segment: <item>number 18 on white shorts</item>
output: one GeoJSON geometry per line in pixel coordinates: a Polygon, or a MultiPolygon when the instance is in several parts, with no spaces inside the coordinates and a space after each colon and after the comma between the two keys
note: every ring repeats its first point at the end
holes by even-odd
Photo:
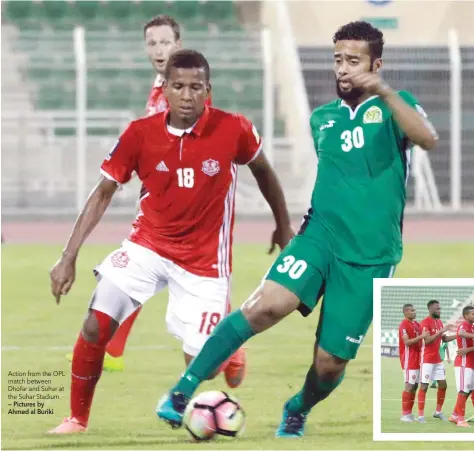
{"type": "Polygon", "coordinates": [[[183,341],[183,352],[195,356],[200,351],[213,329],[228,312],[230,291],[230,277],[216,278],[199,276],[189,272],[167,259],[144,247],[129,241],[125,239],[121,248],[109,254],[96,269],[99,273],[117,286],[137,303],[128,302],[127,306],[121,305],[114,299],[94,298],[91,303],[91,308],[104,312],[121,324],[137,307],[136,303],[143,305],[150,298],[168,286],[169,296],[166,317],[167,330],[172,334],[183,341]]]}

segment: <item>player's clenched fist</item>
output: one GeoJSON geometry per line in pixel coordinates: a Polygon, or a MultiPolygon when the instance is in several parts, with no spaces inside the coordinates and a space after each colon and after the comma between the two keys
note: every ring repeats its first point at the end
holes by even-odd
{"type": "Polygon", "coordinates": [[[50,271],[51,287],[52,293],[56,299],[56,303],[59,304],[61,295],[66,295],[69,291],[75,279],[75,265],[76,259],[68,254],[62,256],[50,271]]]}
{"type": "Polygon", "coordinates": [[[389,88],[388,84],[376,73],[370,72],[362,72],[364,73],[348,74],[340,77],[339,81],[344,83],[345,82],[349,82],[353,87],[358,88],[373,94],[379,95],[384,91],[389,88]]]}

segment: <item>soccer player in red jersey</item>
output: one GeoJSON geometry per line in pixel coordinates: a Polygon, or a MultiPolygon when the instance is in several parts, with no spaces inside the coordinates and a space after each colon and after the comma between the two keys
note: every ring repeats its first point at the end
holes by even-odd
{"type": "MultiPolygon", "coordinates": [[[[182,47],[180,26],[173,17],[165,15],[158,15],[145,24],[143,30],[147,55],[157,75],[146,104],[146,114],[151,115],[164,111],[168,106],[164,91],[164,71],[170,55],[182,47]]],[[[104,362],[104,370],[111,371],[123,371],[124,367],[123,356],[127,340],[133,325],[141,310],[139,306],[120,326],[107,346],[104,362]]],[[[240,384],[245,371],[245,352],[242,347],[231,359],[225,370],[226,379],[232,388],[240,384]]],[[[142,184],[139,199],[146,195],[146,188],[142,184]]],[[[211,105],[211,94],[206,99],[206,105],[211,105]]],[[[72,354],[68,357],[72,360],[72,354]]]]}
{"type": "Polygon", "coordinates": [[[405,318],[399,325],[399,352],[401,365],[404,373],[404,381],[405,385],[402,394],[402,414],[401,421],[406,422],[411,422],[415,421],[412,411],[415,399],[415,396],[419,381],[420,355],[421,341],[429,335],[425,329],[422,333],[419,323],[415,321],[416,315],[416,310],[412,304],[406,304],[402,307],[405,318]]]}
{"type": "Polygon", "coordinates": [[[76,343],[72,365],[71,400],[71,415],[50,433],[71,433],[86,431],[95,387],[100,376],[107,344],[120,324],[157,292],[169,286],[169,299],[166,317],[168,331],[182,340],[187,365],[200,350],[216,325],[227,314],[232,266],[232,233],[234,221],[234,200],[238,165],[248,165],[275,217],[276,229],[272,236],[272,243],[283,249],[294,235],[280,183],[262,151],[262,141],[252,123],[241,115],[229,113],[204,105],[210,90],[210,69],[204,55],[191,50],[180,50],[171,55],[166,68],[164,89],[170,108],[164,112],[133,121],[122,135],[101,166],[102,176],[79,216],[61,258],[51,270],[51,287],[57,302],[69,291],[74,281],[76,260],[81,246],[101,218],[119,186],[128,182],[135,171],[147,190],[129,236],[120,248],[106,257],[98,269],[101,276],[91,300],[88,313],[76,343]]]}
{"type": "Polygon", "coordinates": [[[442,412],[442,408],[446,394],[447,386],[445,369],[439,353],[441,341],[448,342],[452,341],[457,337],[454,335],[449,337],[445,335],[445,331],[452,331],[454,327],[453,325],[444,326],[440,318],[441,312],[441,306],[437,300],[430,300],[427,305],[429,316],[424,319],[420,324],[422,331],[427,330],[429,334],[422,342],[421,351],[420,374],[420,389],[418,392],[418,408],[419,414],[418,421],[421,423],[426,423],[424,413],[426,394],[430,381],[436,380],[438,382],[436,410],[432,417],[447,421],[447,419],[442,412]]]}
{"type": "Polygon", "coordinates": [[[458,394],[456,404],[452,416],[448,419],[455,424],[460,427],[470,427],[465,418],[466,401],[470,393],[472,395],[474,388],[474,306],[470,305],[463,308],[463,315],[464,321],[458,326],[456,336],[458,349],[454,364],[455,368],[456,384],[458,394]]]}

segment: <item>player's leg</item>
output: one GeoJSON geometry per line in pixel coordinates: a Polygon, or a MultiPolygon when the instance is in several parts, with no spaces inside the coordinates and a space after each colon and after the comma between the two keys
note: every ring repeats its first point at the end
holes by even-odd
{"type": "MultiPolygon", "coordinates": [[[[470,396],[473,408],[474,408],[474,389],[471,390],[470,396]]],[[[474,422],[474,415],[471,415],[470,417],[465,420],[469,423],[474,422]]],[[[473,373],[472,384],[471,386],[474,388],[474,371],[473,373]]]]}
{"type": "Polygon", "coordinates": [[[434,418],[437,418],[443,421],[448,421],[448,418],[443,414],[442,409],[443,407],[447,389],[446,374],[444,364],[440,363],[435,365],[433,371],[433,379],[437,381],[437,395],[436,410],[433,415],[434,418]]]}
{"type": "Polygon", "coordinates": [[[422,423],[426,423],[424,412],[425,406],[426,396],[430,381],[434,379],[433,378],[434,364],[426,363],[422,362],[420,366],[420,386],[418,392],[418,399],[417,397],[418,405],[418,422],[422,423]]]}
{"type": "Polygon", "coordinates": [[[329,275],[326,281],[325,293],[318,325],[313,363],[309,369],[302,389],[285,404],[283,419],[277,431],[277,436],[299,436],[303,434],[304,424],[307,415],[314,406],[328,397],[340,384],[344,377],[345,369],[350,360],[354,359],[365,335],[372,321],[373,313],[373,278],[391,276],[392,268],[389,264],[376,267],[367,267],[349,265],[333,258],[329,270],[329,275]]]}
{"type": "Polygon", "coordinates": [[[51,433],[65,433],[78,432],[81,427],[83,431],[87,426],[95,387],[100,377],[107,343],[109,342],[118,326],[130,316],[136,308],[144,303],[166,284],[160,277],[166,268],[162,268],[160,257],[147,249],[130,242],[125,241],[121,249],[111,253],[102,263],[99,268],[101,277],[92,297],[89,307],[89,313],[74,348],[72,367],[71,400],[71,416],[51,433]]]}
{"type": "MultiPolygon", "coordinates": [[[[137,317],[141,310],[141,306],[138,306],[134,312],[119,326],[112,338],[107,345],[103,365],[103,370],[110,372],[120,372],[124,370],[124,362],[123,355],[127,339],[130,333],[132,327],[137,317]]],[[[96,267],[93,271],[94,275],[98,281],[100,281],[101,275],[96,267]]],[[[73,356],[72,352],[65,355],[68,361],[72,362],[73,356]]]]}
{"type": "Polygon", "coordinates": [[[450,418],[451,423],[455,421],[458,427],[471,427],[468,423],[465,418],[466,404],[468,398],[472,387],[472,382],[474,370],[464,367],[455,367],[456,380],[457,392],[458,390],[456,403],[453,414],[450,418]]]}
{"type": "Polygon", "coordinates": [[[401,421],[406,422],[413,422],[415,419],[412,412],[419,380],[419,370],[411,370],[407,369],[403,371],[404,375],[404,389],[402,393],[402,412],[401,421]]]}
{"type": "Polygon", "coordinates": [[[89,420],[90,410],[96,385],[101,375],[106,346],[112,337],[120,323],[133,312],[137,304],[133,299],[119,288],[111,281],[107,277],[103,277],[96,287],[91,300],[89,311],[77,340],[74,348],[71,372],[71,396],[70,400],[71,414],[57,427],[49,432],[57,434],[81,432],[86,430],[89,420]]]}
{"type": "MultiPolygon", "coordinates": [[[[183,269],[174,264],[168,281],[169,287],[169,299],[166,316],[167,331],[183,342],[183,352],[186,366],[188,366],[201,349],[209,336],[220,321],[227,315],[230,292],[230,277],[215,278],[198,276],[183,269]]],[[[222,367],[212,373],[208,379],[214,378],[222,367]]]]}
{"type": "Polygon", "coordinates": [[[317,300],[317,295],[323,283],[323,277],[316,265],[310,262],[322,257],[318,247],[301,236],[296,236],[280,255],[270,270],[262,287],[243,305],[241,309],[232,313],[226,317],[218,324],[200,352],[192,362],[175,387],[166,395],[157,409],[158,416],[176,427],[180,425],[185,404],[175,405],[174,400],[177,394],[189,400],[201,382],[205,380],[227,359],[249,339],[253,336],[271,327],[299,307],[300,303],[307,304],[306,308],[309,313],[315,305],[317,300]]]}

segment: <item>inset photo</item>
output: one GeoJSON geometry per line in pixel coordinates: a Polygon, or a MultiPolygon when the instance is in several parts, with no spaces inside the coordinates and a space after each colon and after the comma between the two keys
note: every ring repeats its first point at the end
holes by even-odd
{"type": "Polygon", "coordinates": [[[474,279],[374,279],[374,440],[445,440],[462,441],[474,439],[474,279]]]}

